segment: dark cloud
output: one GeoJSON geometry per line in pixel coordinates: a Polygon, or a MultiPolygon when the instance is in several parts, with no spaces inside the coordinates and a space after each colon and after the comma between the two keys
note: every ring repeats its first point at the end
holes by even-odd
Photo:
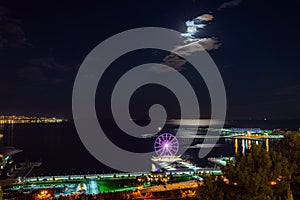
{"type": "Polygon", "coordinates": [[[203,38],[198,41],[198,42],[204,49],[209,51],[210,50],[219,49],[221,45],[221,44],[217,38],[213,37],[211,38],[203,38]]]}
{"type": "Polygon", "coordinates": [[[31,81],[49,84],[53,84],[55,85],[63,83],[66,81],[65,76],[66,76],[70,73],[74,72],[78,67],[78,65],[67,65],[56,62],[54,58],[52,57],[46,57],[42,58],[36,58],[29,60],[27,66],[24,67],[18,70],[18,74],[20,78],[31,81]]]}
{"type": "MultiPolygon", "coordinates": [[[[216,39],[218,38],[200,38],[202,39],[197,39],[197,41],[189,43],[184,45],[178,46],[171,51],[173,52],[183,56],[189,56],[194,53],[200,51],[206,50],[208,51],[212,50],[217,49],[221,46],[221,43],[216,39]]],[[[174,54],[170,54],[163,59],[163,64],[167,65],[173,68],[178,71],[182,70],[184,64],[186,64],[186,60],[182,59],[178,56],[174,54]]],[[[171,70],[167,67],[157,66],[153,66],[153,70],[157,72],[168,72],[171,70]]]]}
{"type": "Polygon", "coordinates": [[[190,55],[198,51],[209,50],[207,51],[217,49],[221,46],[221,43],[216,39],[218,38],[200,38],[193,42],[191,42],[187,44],[176,47],[173,51],[173,52],[178,53],[181,55],[189,56],[190,55]]]}
{"type": "Polygon", "coordinates": [[[182,66],[187,62],[183,59],[182,59],[178,56],[174,54],[171,54],[167,56],[163,59],[162,65],[154,65],[148,70],[153,72],[162,73],[171,72],[173,71],[172,68],[178,71],[180,71],[182,70],[182,66]]]}
{"type": "MultiPolygon", "coordinates": [[[[221,45],[221,43],[217,40],[218,39],[213,37],[209,38],[201,38],[198,33],[199,31],[204,29],[208,23],[209,22],[213,20],[214,18],[213,14],[210,14],[206,13],[197,17],[190,21],[190,20],[186,21],[186,26],[187,28],[185,32],[180,35],[185,39],[183,44],[176,47],[171,51],[175,53],[164,58],[163,63],[164,64],[168,65],[178,71],[182,70],[182,66],[187,62],[174,54],[177,54],[183,56],[189,56],[196,52],[206,50],[210,51],[211,50],[218,49],[221,45]]],[[[165,69],[160,69],[159,71],[164,72],[169,71],[165,69]]]]}
{"type": "Polygon", "coordinates": [[[28,46],[30,45],[27,40],[25,34],[25,33],[22,28],[22,24],[20,20],[13,18],[9,16],[9,10],[3,7],[0,7],[0,49],[3,48],[18,48],[28,46]]]}
{"type": "Polygon", "coordinates": [[[235,0],[227,2],[226,2],[222,4],[221,3],[221,7],[220,5],[218,9],[219,11],[222,10],[226,8],[238,6],[242,1],[243,0],[235,0]]]}
{"type": "MultiPolygon", "coordinates": [[[[167,56],[163,59],[163,64],[170,66],[167,68],[171,67],[178,71],[181,71],[182,70],[182,66],[187,62],[183,59],[182,59],[176,55],[172,54],[167,56]]],[[[161,72],[168,71],[165,69],[160,69],[161,72]]]]}
{"type": "Polygon", "coordinates": [[[44,57],[42,58],[35,58],[30,60],[29,63],[31,65],[37,66],[46,70],[50,70],[60,72],[70,71],[71,70],[75,68],[69,65],[59,64],[61,63],[56,62],[54,58],[52,57],[44,57]]]}
{"type": "Polygon", "coordinates": [[[204,14],[200,16],[199,16],[196,18],[194,19],[198,19],[204,21],[209,21],[213,20],[214,16],[211,14],[204,14]]]}

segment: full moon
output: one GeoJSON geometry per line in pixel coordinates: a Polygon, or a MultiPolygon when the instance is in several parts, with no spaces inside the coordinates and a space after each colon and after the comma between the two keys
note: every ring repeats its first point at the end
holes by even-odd
{"type": "Polygon", "coordinates": [[[189,33],[193,33],[197,32],[197,28],[193,26],[188,26],[187,31],[189,33]]]}

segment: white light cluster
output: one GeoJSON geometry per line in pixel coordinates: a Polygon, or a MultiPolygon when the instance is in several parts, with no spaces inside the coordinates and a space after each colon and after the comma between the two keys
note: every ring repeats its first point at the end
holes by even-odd
{"type": "Polygon", "coordinates": [[[204,29],[207,23],[213,19],[213,16],[209,14],[204,14],[202,15],[197,17],[192,20],[189,20],[185,22],[187,28],[186,32],[181,34],[184,37],[186,37],[186,42],[191,42],[199,39],[195,38],[195,34],[200,30],[198,29],[204,29]]]}

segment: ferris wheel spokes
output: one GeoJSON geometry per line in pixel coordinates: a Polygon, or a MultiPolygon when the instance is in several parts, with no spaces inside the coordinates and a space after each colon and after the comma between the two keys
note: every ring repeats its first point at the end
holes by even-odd
{"type": "Polygon", "coordinates": [[[161,157],[167,157],[174,156],[178,153],[179,147],[179,143],[176,137],[173,135],[169,133],[164,133],[157,137],[154,144],[154,149],[157,155],[161,157]]]}

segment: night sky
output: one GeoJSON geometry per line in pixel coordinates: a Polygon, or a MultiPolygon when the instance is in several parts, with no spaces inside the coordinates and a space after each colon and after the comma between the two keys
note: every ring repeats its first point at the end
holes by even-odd
{"type": "MultiPolygon", "coordinates": [[[[227,119],[299,119],[300,82],[299,53],[300,40],[299,13],[300,2],[289,0],[284,1],[268,0],[236,0],[232,1],[210,0],[193,0],[103,1],[32,1],[3,0],[0,4],[0,64],[1,68],[0,87],[1,96],[0,101],[0,114],[32,115],[66,117],[70,118],[72,114],[72,89],[77,70],[84,59],[92,49],[105,39],[118,33],[132,28],[152,26],[169,28],[182,32],[186,30],[185,22],[203,14],[211,14],[213,18],[201,33],[201,37],[208,38],[217,38],[220,45],[208,51],[220,70],[226,88],[228,104],[227,119]]],[[[120,65],[115,65],[115,73],[119,72],[120,65]]],[[[97,103],[101,104],[101,97],[97,98],[97,103]]],[[[182,73],[189,73],[183,69],[182,73]]],[[[140,100],[144,98],[141,94],[140,100]]]]}

